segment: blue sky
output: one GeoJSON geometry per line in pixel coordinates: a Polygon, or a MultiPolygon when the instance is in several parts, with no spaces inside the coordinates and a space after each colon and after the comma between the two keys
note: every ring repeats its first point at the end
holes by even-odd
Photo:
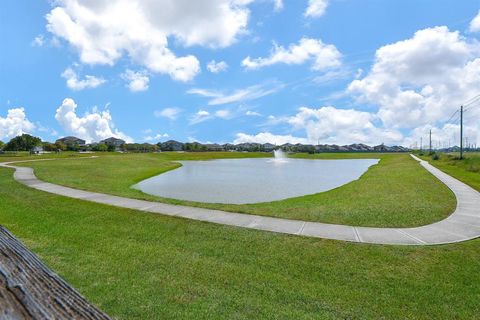
{"type": "MultiPolygon", "coordinates": [[[[74,0],[45,1],[7,0],[0,4],[0,139],[5,141],[22,132],[36,134],[49,141],[65,135],[74,135],[93,141],[112,135],[139,142],[155,142],[169,140],[210,142],[335,143],[400,144],[412,146],[433,129],[435,143],[443,145],[458,138],[456,116],[448,121],[459,105],[480,93],[480,18],[475,19],[480,9],[480,1],[464,0],[282,0],[199,0],[193,5],[191,1],[149,0],[88,1],[74,0]]],[[[473,102],[467,121],[466,134],[472,142],[480,140],[480,114],[473,102]]]]}

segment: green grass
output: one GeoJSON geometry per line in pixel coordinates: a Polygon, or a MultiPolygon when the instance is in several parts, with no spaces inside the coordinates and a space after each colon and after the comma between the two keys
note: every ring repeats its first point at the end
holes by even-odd
{"type": "Polygon", "coordinates": [[[429,161],[433,165],[463,182],[469,185],[478,191],[480,191],[480,153],[465,153],[465,157],[463,160],[459,160],[459,154],[441,154],[440,152],[438,160],[434,160],[429,156],[422,156],[423,159],[429,161]]]}
{"type": "Polygon", "coordinates": [[[85,157],[90,157],[95,154],[82,153],[66,151],[59,154],[51,153],[36,155],[30,155],[29,152],[21,151],[17,152],[10,152],[0,153],[0,162],[19,161],[29,160],[48,159],[65,159],[85,157]]]}
{"type": "Polygon", "coordinates": [[[39,178],[50,182],[82,189],[128,197],[210,208],[238,212],[295,219],[362,226],[397,227],[419,226],[441,220],[453,212],[456,203],[454,196],[449,189],[424,169],[407,154],[366,154],[362,153],[318,154],[314,155],[298,154],[293,157],[317,159],[358,158],[380,158],[380,163],[370,168],[360,179],[328,192],[266,203],[242,205],[209,204],[168,199],[147,195],[131,188],[132,185],[146,178],[177,168],[179,164],[174,160],[205,160],[217,158],[246,157],[265,157],[264,153],[253,154],[247,153],[163,153],[159,154],[141,154],[105,155],[96,159],[64,160],[26,163],[22,165],[33,167],[39,178]]]}
{"type": "Polygon", "coordinates": [[[414,247],[366,245],[277,234],[211,224],[111,207],[53,195],[29,188],[13,181],[11,170],[0,169],[0,223],[8,228],[49,265],[90,300],[112,316],[119,319],[383,319],[475,319],[480,313],[480,240],[434,247],[414,247]]]}

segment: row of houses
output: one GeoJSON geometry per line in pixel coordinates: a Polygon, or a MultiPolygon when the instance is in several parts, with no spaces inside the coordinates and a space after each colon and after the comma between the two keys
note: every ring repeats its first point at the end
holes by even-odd
{"type": "Polygon", "coordinates": [[[258,143],[222,144],[202,144],[197,142],[189,143],[184,143],[170,139],[169,141],[158,143],[158,145],[161,151],[227,151],[250,152],[271,152],[276,149],[281,149],[287,152],[317,153],[320,152],[406,152],[410,150],[400,146],[387,146],[383,144],[372,147],[364,144],[336,145],[329,145],[325,144],[321,145],[299,144],[293,144],[287,143],[280,145],[276,145],[269,143],[262,144],[258,143]]]}
{"type": "MultiPolygon", "coordinates": [[[[354,144],[341,146],[337,145],[325,145],[293,144],[288,143],[280,145],[276,145],[269,143],[259,144],[261,143],[219,144],[213,143],[205,144],[194,142],[183,143],[175,140],[171,140],[154,144],[127,144],[124,140],[113,137],[99,141],[98,143],[87,144],[85,140],[72,136],[67,136],[56,140],[56,144],[60,143],[66,146],[68,150],[83,150],[106,151],[107,147],[109,151],[147,152],[160,151],[175,151],[179,152],[186,151],[225,151],[248,152],[271,152],[276,149],[281,149],[287,152],[316,153],[321,152],[405,152],[410,149],[398,146],[386,146],[383,144],[376,146],[370,146],[363,144],[354,144]]],[[[37,153],[43,150],[37,149],[33,152],[37,153]]]]}
{"type": "Polygon", "coordinates": [[[56,143],[61,143],[67,146],[68,147],[72,147],[74,146],[80,148],[90,147],[94,147],[99,144],[104,144],[108,146],[112,147],[118,150],[126,143],[124,140],[113,137],[108,138],[100,141],[97,143],[86,144],[86,141],[82,139],[72,136],[66,136],[68,137],[61,138],[57,140],[56,139],[56,143]]]}

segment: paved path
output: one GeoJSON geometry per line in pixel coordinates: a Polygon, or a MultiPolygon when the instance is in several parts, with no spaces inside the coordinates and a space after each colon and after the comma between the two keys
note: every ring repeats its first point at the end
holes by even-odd
{"type": "Polygon", "coordinates": [[[465,184],[412,155],[427,170],[449,187],[454,193],[457,199],[457,207],[453,214],[442,221],[420,227],[408,228],[390,228],[356,227],[352,226],[321,223],[236,213],[184,206],[180,206],[133,199],[99,193],[84,191],[44,182],[36,178],[32,168],[11,166],[14,162],[0,163],[1,166],[15,169],[14,178],[21,183],[30,187],[47,192],[69,197],[114,206],[208,222],[225,225],[303,236],[363,243],[409,245],[433,245],[460,242],[480,237],[480,193],[465,184]]]}

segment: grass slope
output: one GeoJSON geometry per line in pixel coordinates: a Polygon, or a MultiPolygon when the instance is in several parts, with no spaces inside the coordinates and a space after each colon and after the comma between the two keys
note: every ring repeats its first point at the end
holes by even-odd
{"type": "Polygon", "coordinates": [[[13,180],[11,170],[0,169],[0,223],[8,228],[57,272],[100,308],[118,319],[380,319],[474,319],[480,314],[480,257],[480,239],[460,244],[429,247],[403,247],[355,244],[336,241],[305,238],[216,225],[116,208],[48,194],[21,185],[13,180]]]}
{"type": "Polygon", "coordinates": [[[458,160],[459,154],[439,154],[439,160],[433,160],[432,157],[425,156],[420,157],[422,158],[446,173],[449,174],[467,184],[478,191],[480,191],[480,153],[466,153],[463,160],[458,160]]]}
{"type": "Polygon", "coordinates": [[[179,164],[171,161],[180,160],[206,160],[215,158],[265,156],[265,154],[235,153],[164,153],[160,154],[133,154],[104,156],[94,159],[48,161],[22,164],[33,167],[39,179],[67,186],[128,197],[210,208],[245,213],[296,219],[362,226],[374,226],[405,227],[422,225],[441,220],[453,212],[455,205],[455,198],[449,189],[424,169],[407,154],[321,154],[313,155],[299,154],[294,157],[330,159],[343,158],[381,158],[380,163],[372,167],[358,180],[336,189],[322,193],[267,203],[243,205],[208,204],[161,198],[147,195],[129,187],[144,179],[177,168],[179,164]]]}

